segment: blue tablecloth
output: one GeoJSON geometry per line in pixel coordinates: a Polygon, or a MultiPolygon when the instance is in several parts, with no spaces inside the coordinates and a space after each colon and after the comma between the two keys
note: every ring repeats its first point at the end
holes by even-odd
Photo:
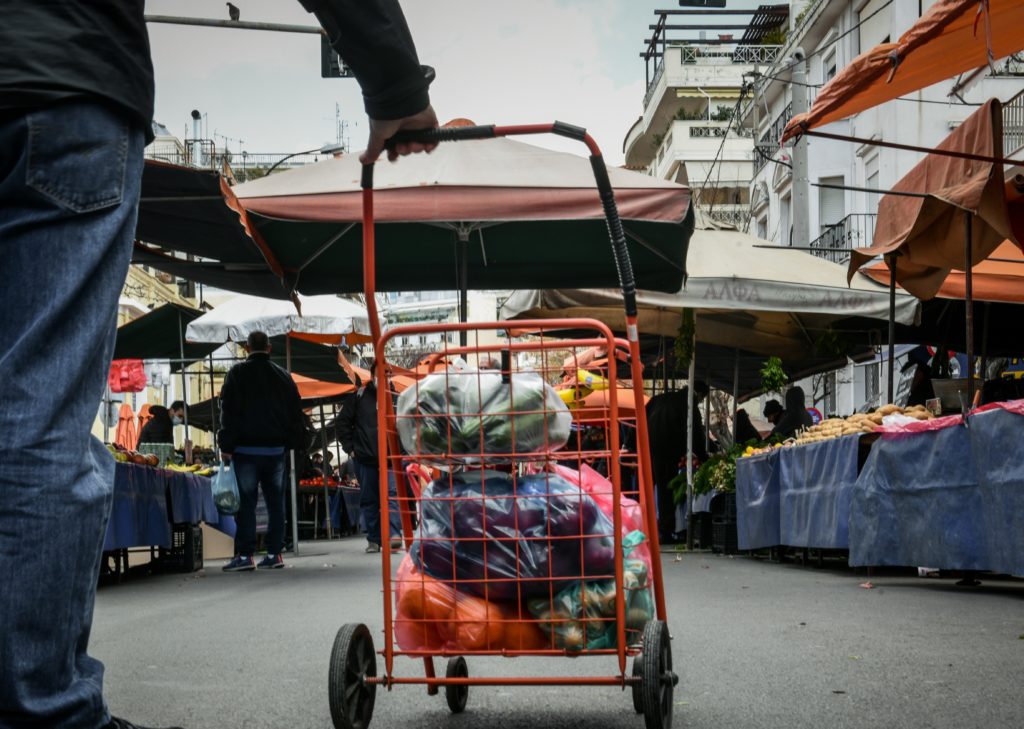
{"type": "Polygon", "coordinates": [[[780,513],[779,455],[781,448],[767,453],[738,459],[736,478],[738,548],[742,550],[758,549],[780,545],[780,513]]]}
{"type": "Polygon", "coordinates": [[[781,544],[800,548],[845,549],[849,547],[848,529],[851,493],[857,478],[857,458],[860,435],[850,435],[826,441],[795,447],[778,449],[779,511],[779,538],[781,544]]]}
{"type": "Polygon", "coordinates": [[[166,498],[166,482],[162,471],[150,467],[118,462],[115,467],[112,510],[104,541],[104,551],[146,546],[171,547],[171,531],[166,498]]]}
{"type": "Polygon", "coordinates": [[[1024,417],[1000,409],[970,417],[967,427],[960,425],[935,431],[884,437],[875,444],[854,489],[850,521],[851,548],[850,564],[854,566],[898,565],[970,570],[987,570],[1024,576],[1024,455],[1021,451],[1024,417]]]}
{"type": "Polygon", "coordinates": [[[217,524],[220,518],[212,496],[211,479],[191,473],[165,471],[170,497],[172,518],[174,523],[186,523],[197,524],[204,522],[211,524],[217,524]]]}

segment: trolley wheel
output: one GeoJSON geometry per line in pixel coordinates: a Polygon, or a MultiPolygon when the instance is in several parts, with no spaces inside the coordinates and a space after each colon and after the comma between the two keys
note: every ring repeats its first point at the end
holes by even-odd
{"type": "MultiPolygon", "coordinates": [[[[445,685],[445,692],[446,701],[451,712],[456,714],[464,712],[468,699],[469,685],[445,685]]],[[[446,678],[468,678],[468,666],[464,657],[460,657],[450,658],[447,664],[446,678]]]]}
{"type": "Polygon", "coordinates": [[[659,621],[649,621],[645,626],[643,637],[643,651],[640,657],[642,681],[640,691],[646,729],[670,729],[672,723],[673,691],[677,678],[672,670],[672,660],[669,630],[666,623],[659,621]]]}
{"type": "Polygon", "coordinates": [[[337,633],[332,651],[328,682],[330,712],[335,729],[366,729],[371,721],[374,706],[376,685],[366,683],[364,679],[376,676],[376,659],[371,633],[364,624],[346,624],[337,633]]]}
{"type": "Polygon", "coordinates": [[[631,684],[631,689],[633,706],[636,713],[640,714],[644,713],[642,693],[642,669],[643,664],[641,655],[637,655],[633,660],[632,669],[632,675],[637,681],[631,684]]]}

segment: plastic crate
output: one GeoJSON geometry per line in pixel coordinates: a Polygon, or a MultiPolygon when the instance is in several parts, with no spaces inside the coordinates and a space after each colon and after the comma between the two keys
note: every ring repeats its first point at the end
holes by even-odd
{"type": "Polygon", "coordinates": [[[712,514],[705,512],[695,513],[695,531],[694,535],[695,547],[701,549],[711,549],[713,541],[713,531],[712,514]]]}
{"type": "Polygon", "coordinates": [[[735,522],[728,523],[714,522],[712,528],[712,551],[717,553],[728,554],[738,554],[738,545],[737,528],[735,522]]]}
{"type": "Polygon", "coordinates": [[[191,573],[203,569],[203,536],[201,526],[189,524],[173,524],[172,529],[172,543],[170,548],[159,548],[158,558],[157,562],[161,570],[166,571],[191,573]]]}
{"type": "Polygon", "coordinates": [[[732,492],[716,494],[713,498],[711,504],[711,513],[714,521],[719,523],[730,522],[735,523],[737,510],[736,501],[736,494],[732,492]]]}

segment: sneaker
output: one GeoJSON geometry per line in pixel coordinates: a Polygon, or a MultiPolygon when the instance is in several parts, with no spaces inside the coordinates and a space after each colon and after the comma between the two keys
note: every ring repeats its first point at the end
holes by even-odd
{"type": "Polygon", "coordinates": [[[396,538],[391,540],[391,552],[399,552],[402,550],[404,545],[402,539],[396,538]]]}
{"type": "Polygon", "coordinates": [[[368,554],[374,553],[378,553],[382,550],[379,544],[368,542],[367,546],[364,552],[368,554]]]}
{"type": "MultiPolygon", "coordinates": [[[[140,726],[123,719],[120,719],[112,716],[110,722],[103,726],[101,729],[151,729],[149,728],[140,726]]],[[[180,727],[168,727],[165,729],[183,729],[180,727]]]]}
{"type": "Polygon", "coordinates": [[[269,554],[255,566],[259,569],[277,569],[284,568],[284,563],[283,558],[280,554],[274,555],[269,554]]]}
{"type": "Polygon", "coordinates": [[[256,567],[252,557],[240,555],[235,557],[226,565],[222,568],[225,572],[248,571],[253,571],[256,567]]]}

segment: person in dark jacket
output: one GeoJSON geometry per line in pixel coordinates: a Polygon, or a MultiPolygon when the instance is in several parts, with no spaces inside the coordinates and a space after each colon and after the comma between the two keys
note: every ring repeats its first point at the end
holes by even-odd
{"type": "Polygon", "coordinates": [[[774,427],[780,420],[784,412],[784,409],[779,401],[775,399],[773,399],[766,402],[763,411],[763,416],[767,422],[774,427]]]}
{"type": "MultiPolygon", "coordinates": [[[[687,411],[688,391],[684,386],[682,390],[656,395],[648,403],[645,409],[647,417],[651,463],[656,492],[659,527],[660,535],[665,543],[671,543],[675,530],[675,505],[672,490],[667,486],[678,474],[687,454],[687,411]]],[[[695,384],[693,418],[693,453],[702,461],[707,458],[703,425],[699,405],[709,392],[705,383],[698,380],[695,384]]]]}
{"type": "Polygon", "coordinates": [[[301,448],[306,438],[300,394],[289,373],[270,360],[270,344],[266,333],[256,331],[249,335],[247,341],[248,358],[230,369],[221,390],[220,407],[222,427],[217,436],[224,461],[232,464],[239,489],[240,507],[236,515],[235,556],[223,569],[227,571],[249,571],[257,568],[270,569],[284,567],[281,553],[284,536],[285,453],[289,449],[301,448]],[[257,566],[253,559],[256,543],[256,508],[259,488],[263,493],[268,515],[267,555],[257,566]]]}
{"type": "Polygon", "coordinates": [[[150,420],[144,425],[139,434],[138,443],[174,443],[173,428],[183,422],[185,414],[185,403],[179,400],[172,403],[167,407],[156,405],[150,408],[150,420]]]}
{"type": "Polygon", "coordinates": [[[777,435],[786,438],[793,437],[798,430],[813,426],[813,421],[806,408],[804,390],[798,386],[793,386],[787,392],[785,398],[785,409],[781,418],[771,433],[772,437],[777,435]]]}
{"type": "MultiPolygon", "coordinates": [[[[337,435],[353,466],[360,490],[360,508],[367,538],[366,553],[378,553],[381,547],[379,480],[377,387],[375,364],[370,364],[370,370],[373,375],[373,380],[361,387],[345,401],[337,422],[337,435]]],[[[391,548],[400,547],[400,521],[393,503],[389,511],[389,521],[391,528],[391,548]]],[[[395,491],[389,477],[389,494],[395,491]]]]}
{"type": "MultiPolygon", "coordinates": [[[[110,515],[114,462],[101,443],[89,435],[108,373],[114,345],[117,304],[130,261],[142,175],[144,143],[152,139],[154,79],[143,1],[11,0],[3,3],[0,42],[0,227],[6,279],[19,284],[0,287],[0,344],[5,382],[0,410],[0,580],[4,593],[4,628],[0,633],[0,725],[79,728],[84,729],[132,729],[133,723],[111,716],[102,695],[103,664],[87,654],[104,531],[110,515]]],[[[399,130],[438,126],[427,95],[434,71],[421,65],[398,0],[303,0],[306,9],[315,13],[362,88],[370,133],[363,159],[372,162],[383,152],[385,140],[399,130]]],[[[427,150],[425,145],[399,144],[388,156],[427,150]]]]}
{"type": "Polygon", "coordinates": [[[741,445],[753,440],[758,441],[762,440],[760,434],[751,422],[750,417],[747,411],[743,409],[738,409],[736,415],[736,431],[734,440],[736,445],[741,445]]]}

